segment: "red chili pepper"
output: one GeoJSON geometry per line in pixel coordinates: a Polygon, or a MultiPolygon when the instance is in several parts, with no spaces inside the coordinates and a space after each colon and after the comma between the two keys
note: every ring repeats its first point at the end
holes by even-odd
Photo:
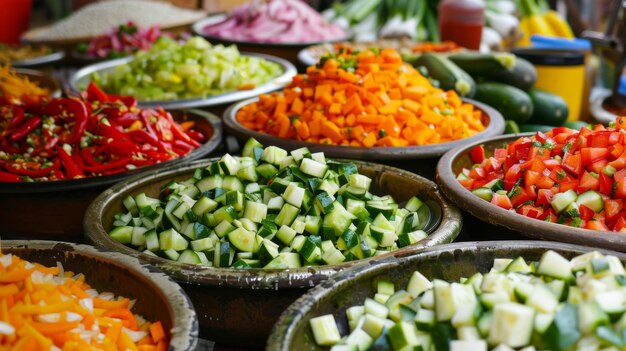
{"type": "Polygon", "coordinates": [[[108,97],[109,101],[119,101],[129,108],[135,107],[139,104],[138,103],[137,99],[131,96],[122,96],[109,94],[108,97]]]}
{"type": "Polygon", "coordinates": [[[2,111],[8,116],[12,116],[12,117],[8,124],[6,128],[7,133],[9,133],[15,128],[19,126],[25,119],[25,114],[23,109],[17,106],[5,106],[10,109],[10,113],[9,111],[2,111]]]}
{"type": "Polygon", "coordinates": [[[0,135],[0,150],[2,150],[8,153],[15,154],[22,154],[26,150],[26,146],[18,147],[13,146],[9,144],[5,137],[0,135]]]}
{"type": "Polygon", "coordinates": [[[152,165],[156,163],[154,160],[148,159],[131,159],[130,162],[132,164],[139,167],[150,165],[152,165]]]}
{"type": "Polygon", "coordinates": [[[206,139],[204,134],[198,131],[194,130],[189,130],[185,132],[190,138],[200,143],[203,143],[206,139]]]}
{"type": "Polygon", "coordinates": [[[67,178],[73,179],[79,177],[84,177],[84,174],[78,168],[74,162],[71,157],[63,147],[57,145],[57,153],[65,170],[65,174],[67,178]]]}
{"type": "Polygon", "coordinates": [[[59,169],[60,165],[60,161],[57,157],[54,161],[52,165],[46,168],[32,169],[25,168],[23,164],[18,163],[14,163],[9,166],[8,170],[12,173],[33,178],[39,178],[48,176],[53,170],[59,169]]]}
{"type": "Polygon", "coordinates": [[[139,152],[139,147],[134,143],[129,135],[114,128],[101,123],[98,128],[101,135],[107,138],[106,143],[106,148],[116,155],[123,156],[128,156],[134,153],[139,152]],[[107,139],[111,139],[110,141],[107,139]]]}
{"type": "Polygon", "coordinates": [[[169,153],[151,150],[148,150],[144,152],[150,159],[153,159],[159,161],[165,161],[170,159],[174,156],[169,153]]]}
{"type": "Polygon", "coordinates": [[[91,102],[96,101],[100,101],[98,102],[103,103],[109,101],[109,96],[97,86],[97,85],[92,82],[90,82],[85,92],[85,96],[86,100],[91,102]]]}
{"type": "Polygon", "coordinates": [[[48,99],[42,96],[30,95],[24,95],[19,98],[23,104],[24,111],[30,113],[40,115],[43,113],[44,107],[43,109],[44,103],[48,99]]]}
{"type": "Polygon", "coordinates": [[[134,113],[129,112],[125,112],[123,113],[119,116],[115,116],[114,118],[108,117],[110,114],[105,111],[102,111],[108,116],[106,117],[110,119],[109,120],[114,122],[120,125],[125,128],[129,127],[132,124],[140,119],[139,115],[134,113]]]}
{"type": "Polygon", "coordinates": [[[107,171],[112,171],[117,170],[121,171],[121,169],[126,170],[126,165],[130,164],[130,159],[126,158],[123,158],[118,160],[99,165],[100,166],[91,166],[85,165],[85,170],[92,173],[101,173],[107,171]]]}
{"type": "Polygon", "coordinates": [[[101,164],[100,162],[95,159],[94,154],[96,148],[92,146],[81,149],[81,156],[83,160],[87,165],[92,166],[96,166],[101,164]]]}
{"type": "Polygon", "coordinates": [[[148,131],[148,133],[152,135],[156,138],[158,138],[157,135],[156,130],[155,132],[154,128],[150,122],[150,118],[154,115],[154,110],[145,110],[140,113],[141,119],[145,127],[148,131]]]}
{"type": "Polygon", "coordinates": [[[196,148],[202,145],[201,144],[190,138],[180,127],[173,119],[170,113],[163,111],[163,114],[167,119],[170,123],[171,127],[171,130],[176,138],[180,139],[186,142],[196,148]]]}
{"type": "Polygon", "coordinates": [[[127,133],[134,139],[142,143],[147,143],[159,149],[159,151],[167,151],[167,147],[159,140],[158,141],[157,137],[150,134],[143,130],[134,130],[127,133]]]}
{"type": "Polygon", "coordinates": [[[173,145],[174,147],[179,149],[186,150],[185,154],[195,148],[182,140],[175,140],[173,145]]]}
{"type": "Polygon", "coordinates": [[[22,139],[27,136],[30,132],[36,128],[41,124],[42,120],[39,116],[32,117],[26,121],[9,136],[10,141],[17,141],[22,139]]]}
{"type": "Polygon", "coordinates": [[[17,175],[5,172],[0,171],[0,182],[21,182],[21,177],[17,175]]]}
{"type": "Polygon", "coordinates": [[[84,171],[84,163],[79,153],[78,152],[72,155],[71,156],[71,157],[78,169],[82,172],[84,171]]]}

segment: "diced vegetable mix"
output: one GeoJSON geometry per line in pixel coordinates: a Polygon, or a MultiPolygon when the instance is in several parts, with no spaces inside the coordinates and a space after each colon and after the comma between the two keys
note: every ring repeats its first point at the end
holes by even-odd
{"type": "Polygon", "coordinates": [[[124,297],[117,297],[108,292],[99,292],[89,286],[88,277],[63,270],[63,266],[47,267],[40,264],[29,262],[11,254],[0,254],[0,350],[117,350],[164,351],[168,349],[168,341],[162,323],[146,321],[143,317],[132,312],[134,301],[124,297]]]}
{"type": "Polygon", "coordinates": [[[259,101],[244,106],[237,112],[237,120],[247,128],[280,137],[324,144],[359,146],[409,146],[441,143],[470,137],[484,130],[482,111],[476,109],[470,104],[464,103],[454,91],[444,91],[435,87],[414,68],[403,62],[401,56],[393,49],[374,50],[369,49],[358,52],[347,50],[338,54],[330,54],[322,58],[318,64],[308,68],[306,74],[297,75],[290,84],[281,92],[268,95],[261,95],[259,101]]]}
{"type": "Polygon", "coordinates": [[[289,152],[274,146],[264,147],[253,138],[246,143],[241,157],[234,157],[228,154],[204,168],[196,170],[193,177],[180,182],[171,182],[162,188],[160,198],[152,198],[143,193],[127,197],[122,201],[126,211],[116,214],[110,236],[121,243],[132,246],[149,254],[154,254],[184,263],[218,267],[249,268],[295,268],[308,265],[335,264],[381,254],[418,242],[428,235],[423,230],[432,218],[429,206],[413,195],[402,208],[390,195],[376,196],[369,192],[371,179],[359,173],[354,163],[326,160],[323,153],[310,153],[306,147],[289,152]]]}
{"type": "Polygon", "coordinates": [[[626,212],[623,207],[626,196],[626,117],[620,117],[612,127],[597,125],[592,129],[582,128],[578,131],[563,127],[557,127],[545,133],[537,132],[533,137],[523,137],[501,148],[495,149],[492,156],[486,155],[482,145],[471,150],[470,156],[475,165],[470,169],[464,169],[456,176],[460,184],[478,196],[495,205],[535,219],[598,231],[626,232],[626,212]]]}
{"type": "Polygon", "coordinates": [[[19,98],[0,98],[0,182],[26,182],[70,179],[113,174],[144,166],[166,161],[186,154],[200,146],[207,136],[193,129],[195,122],[189,121],[179,125],[170,114],[161,109],[154,110],[138,108],[136,99],[129,97],[108,95],[91,83],[81,98],[50,98],[30,95],[19,98]]]}
{"type": "Polygon", "coordinates": [[[257,57],[242,55],[235,46],[212,45],[202,37],[193,37],[181,44],[170,38],[160,37],[148,51],[141,51],[136,54],[132,61],[102,75],[94,74],[91,78],[107,92],[133,96],[141,101],[158,100],[169,100],[199,98],[216,95],[238,90],[250,89],[268,82],[282,74],[282,67],[276,63],[257,57]]]}
{"type": "Polygon", "coordinates": [[[452,283],[437,279],[429,280],[416,270],[404,288],[397,288],[392,282],[382,279],[377,282],[377,293],[360,305],[350,307],[345,311],[350,333],[342,336],[332,314],[311,318],[310,325],[316,343],[321,346],[332,346],[331,350],[394,350],[504,351],[521,350],[525,351],[546,350],[556,351],[575,350],[595,351],[604,350],[623,350],[626,345],[626,273],[622,263],[616,256],[606,256],[596,252],[585,253],[569,260],[552,250],[544,252],[539,262],[526,262],[521,256],[514,259],[495,259],[493,267],[488,273],[479,273],[452,283]]]}

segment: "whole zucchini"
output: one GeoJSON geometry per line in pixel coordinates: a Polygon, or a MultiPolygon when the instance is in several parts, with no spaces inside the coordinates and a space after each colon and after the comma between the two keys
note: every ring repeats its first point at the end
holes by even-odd
{"type": "Polygon", "coordinates": [[[553,129],[555,127],[554,126],[538,124],[525,123],[527,124],[520,124],[519,126],[519,130],[521,133],[530,132],[535,132],[540,131],[545,133],[553,129]]]}
{"type": "Polygon", "coordinates": [[[441,89],[448,90],[454,89],[460,96],[471,97],[475,94],[475,83],[471,76],[464,71],[451,61],[442,55],[431,53],[424,53],[415,61],[414,66],[419,68],[421,65],[427,69],[429,77],[438,81],[441,89]]]}
{"type": "Polygon", "coordinates": [[[526,91],[530,89],[536,81],[537,77],[537,73],[535,67],[528,61],[522,58],[509,53],[481,54],[483,53],[460,53],[449,56],[449,59],[473,77],[477,81],[492,81],[499,82],[511,85],[526,91]]]}
{"type": "Polygon", "coordinates": [[[519,124],[528,121],[533,112],[533,105],[530,96],[525,92],[515,87],[501,83],[493,82],[477,83],[474,99],[487,104],[493,107],[501,113],[506,120],[511,120],[515,121],[519,124]]]}
{"type": "Polygon", "coordinates": [[[562,97],[536,88],[532,88],[527,92],[531,98],[534,107],[532,116],[528,121],[528,123],[542,124],[556,126],[561,126],[567,119],[569,111],[567,104],[562,97]]]}

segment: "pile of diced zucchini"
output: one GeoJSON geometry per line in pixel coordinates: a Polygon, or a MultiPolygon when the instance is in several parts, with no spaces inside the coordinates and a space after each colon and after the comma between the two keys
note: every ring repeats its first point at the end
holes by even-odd
{"type": "Polygon", "coordinates": [[[251,138],[245,145],[241,157],[234,157],[228,154],[204,168],[196,170],[192,178],[178,182],[171,182],[162,189],[159,198],[152,198],[143,193],[127,197],[122,201],[126,211],[116,215],[110,235],[113,239],[147,253],[161,256],[184,263],[218,267],[286,269],[310,265],[335,264],[374,256],[416,243],[428,235],[422,230],[430,220],[430,208],[417,197],[411,197],[402,209],[390,195],[376,196],[369,192],[371,179],[359,173],[355,163],[326,160],[323,153],[310,153],[306,147],[289,152],[272,145],[266,148],[251,138]]]}
{"type": "Polygon", "coordinates": [[[515,259],[495,259],[493,268],[486,274],[478,273],[455,284],[436,279],[431,281],[417,271],[412,274],[405,289],[397,290],[393,283],[383,280],[377,281],[377,292],[373,298],[367,298],[363,305],[350,307],[346,311],[350,333],[342,338],[334,317],[330,314],[312,318],[310,324],[316,343],[322,346],[331,346],[332,351],[380,350],[465,351],[507,351],[518,350],[529,351],[542,350],[617,351],[626,349],[626,273],[622,263],[616,256],[605,256],[597,252],[590,252],[569,260],[554,251],[546,251],[538,262],[527,263],[521,256],[515,259]]]}

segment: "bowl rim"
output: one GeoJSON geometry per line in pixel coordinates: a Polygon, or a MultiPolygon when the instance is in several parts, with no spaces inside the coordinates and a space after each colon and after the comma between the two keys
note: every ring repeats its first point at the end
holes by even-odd
{"type": "Polygon", "coordinates": [[[60,192],[96,188],[110,185],[139,174],[154,172],[160,169],[178,165],[204,157],[216,150],[221,143],[223,136],[221,119],[211,112],[194,109],[183,111],[207,120],[213,130],[213,134],[203,145],[180,157],[168,161],[134,169],[119,173],[103,176],[88,177],[79,179],[64,180],[40,182],[22,182],[18,183],[6,182],[0,182],[0,194],[16,194],[31,193],[60,192]]]}
{"type": "Polygon", "coordinates": [[[597,231],[567,226],[562,224],[552,223],[530,218],[498,207],[476,196],[459,184],[452,169],[453,162],[466,154],[474,147],[486,143],[511,142],[521,137],[532,137],[536,132],[509,134],[475,141],[451,150],[440,159],[437,165],[436,181],[442,191],[447,198],[472,215],[488,223],[498,225],[520,233],[525,236],[535,239],[549,240],[582,245],[591,245],[601,248],[626,251],[626,236],[613,232],[602,232],[600,236],[597,231]]]}
{"type": "MultiPolygon", "coordinates": [[[[170,110],[186,109],[202,107],[207,107],[231,103],[280,89],[287,84],[297,73],[296,67],[290,62],[284,59],[274,56],[260,53],[240,52],[240,55],[247,56],[258,57],[277,64],[282,67],[282,73],[278,76],[250,90],[235,90],[215,95],[211,95],[206,97],[200,97],[172,100],[153,100],[139,101],[138,104],[142,107],[155,108],[160,107],[170,110]]],[[[80,92],[79,82],[84,79],[91,79],[92,74],[98,72],[111,69],[130,62],[134,59],[134,55],[96,62],[83,67],[72,74],[68,81],[69,90],[72,92],[80,92]]]]}
{"type": "Polygon", "coordinates": [[[142,261],[155,265],[169,274],[177,281],[212,286],[225,286],[248,289],[282,289],[311,287],[339,271],[353,266],[363,261],[368,261],[374,258],[409,255],[428,247],[453,241],[461,231],[462,221],[461,213],[455,206],[442,196],[434,182],[410,172],[389,166],[355,160],[350,160],[358,165],[376,167],[381,167],[381,173],[388,171],[426,184],[432,193],[432,200],[440,204],[442,214],[440,222],[426,238],[419,242],[382,255],[335,265],[312,266],[295,269],[243,269],[206,267],[183,264],[160,257],[151,256],[117,242],[110,238],[104,228],[101,220],[107,207],[123,194],[131,191],[149,181],[171,178],[207,165],[218,158],[197,161],[183,167],[163,169],[148,175],[141,175],[117,184],[101,193],[89,206],[85,213],[83,224],[86,240],[96,246],[106,247],[138,258],[142,261]]]}
{"type": "Polygon", "coordinates": [[[10,62],[13,68],[33,68],[38,67],[44,65],[55,63],[65,58],[65,54],[62,50],[54,49],[46,45],[36,44],[32,44],[38,46],[47,46],[51,52],[47,54],[39,56],[10,62]]]}
{"type": "Polygon", "coordinates": [[[300,49],[304,47],[325,43],[330,43],[348,41],[352,39],[353,35],[351,29],[341,28],[344,32],[345,36],[333,39],[302,42],[273,43],[269,42],[257,42],[242,40],[237,40],[216,36],[210,35],[204,32],[203,28],[208,25],[218,21],[218,18],[228,18],[228,13],[215,13],[217,14],[212,14],[194,23],[191,27],[194,34],[201,36],[210,41],[222,42],[226,42],[234,44],[238,46],[263,47],[276,48],[287,48],[300,49]]]}
{"type": "Polygon", "coordinates": [[[258,97],[241,101],[228,107],[223,114],[224,128],[241,140],[253,137],[262,143],[276,145],[290,149],[306,147],[313,151],[323,151],[327,156],[334,157],[370,159],[376,160],[382,158],[390,160],[399,160],[420,159],[438,157],[452,149],[477,140],[500,135],[504,132],[505,125],[504,119],[500,113],[489,105],[467,98],[461,98],[464,102],[469,103],[480,109],[489,120],[487,127],[482,131],[468,138],[442,143],[419,146],[395,147],[361,147],[337,145],[330,145],[301,141],[294,139],[284,139],[268,134],[252,130],[247,128],[237,121],[236,115],[239,110],[246,105],[258,101],[258,97]]]}
{"type": "Polygon", "coordinates": [[[162,271],[155,267],[140,261],[133,257],[109,250],[88,245],[56,241],[34,240],[3,240],[0,245],[4,249],[30,249],[52,251],[72,252],[88,258],[94,258],[104,261],[108,264],[122,268],[131,272],[136,276],[142,276],[151,282],[154,288],[158,289],[160,294],[168,301],[170,313],[175,329],[172,333],[172,337],[170,341],[170,349],[185,351],[192,351],[196,349],[199,335],[199,322],[194,308],[189,297],[182,288],[175,281],[162,271]]]}
{"type": "Polygon", "coordinates": [[[297,324],[302,322],[306,314],[311,312],[317,305],[320,300],[333,292],[333,288],[342,282],[358,280],[360,276],[381,274],[392,269],[417,261],[426,261],[444,254],[459,255],[463,252],[474,252],[478,254],[504,248],[514,251],[537,249],[563,251],[574,253],[584,253],[594,250],[603,253],[617,256],[622,262],[626,261],[626,254],[606,249],[592,248],[585,246],[559,242],[547,241],[505,240],[503,241],[478,241],[458,242],[431,247],[411,256],[396,258],[392,257],[364,262],[350,269],[337,274],[308,291],[291,304],[281,315],[273,327],[267,342],[266,350],[290,351],[290,345],[286,342],[293,338],[297,324]]]}

